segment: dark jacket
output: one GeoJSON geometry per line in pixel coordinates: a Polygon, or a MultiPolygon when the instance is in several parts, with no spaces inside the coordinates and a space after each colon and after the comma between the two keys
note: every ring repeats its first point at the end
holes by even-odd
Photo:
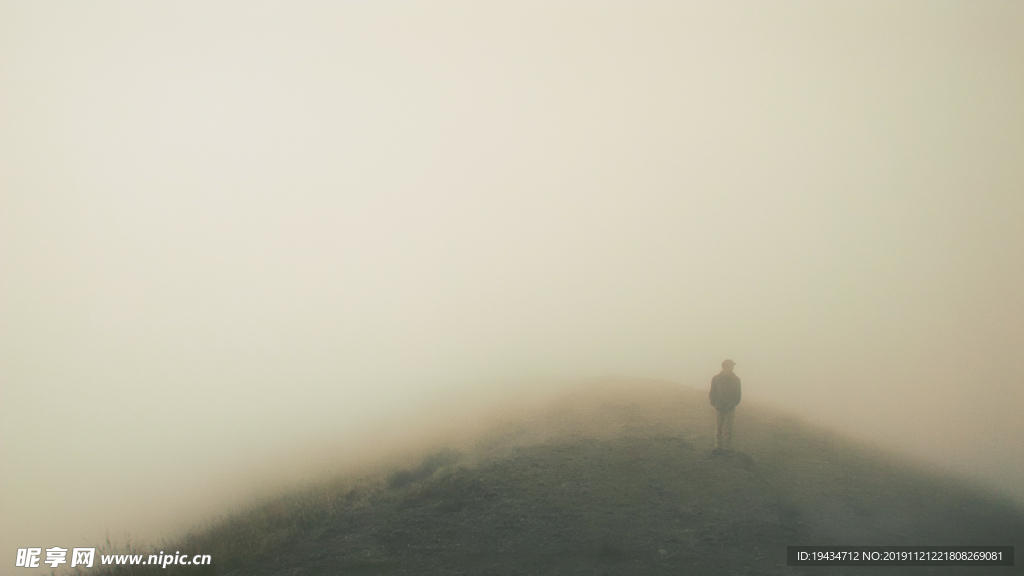
{"type": "Polygon", "coordinates": [[[734,374],[727,374],[723,372],[715,376],[712,380],[711,387],[709,395],[711,404],[717,409],[723,411],[733,410],[740,402],[741,398],[741,383],[739,378],[734,374]]]}

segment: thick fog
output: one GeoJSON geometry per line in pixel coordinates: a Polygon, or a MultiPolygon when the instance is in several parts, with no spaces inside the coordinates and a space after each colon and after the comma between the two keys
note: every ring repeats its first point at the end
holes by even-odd
{"type": "Polygon", "coordinates": [[[0,1],[0,554],[8,563],[18,547],[69,547],[133,536],[155,539],[243,504],[254,494],[328,470],[347,455],[385,449],[398,423],[445,420],[502,401],[525,401],[561,382],[612,374],[660,378],[703,389],[726,357],[736,360],[745,396],[928,462],[1024,501],[1024,3],[995,1],[818,3],[380,2],[25,2],[0,1]]]}

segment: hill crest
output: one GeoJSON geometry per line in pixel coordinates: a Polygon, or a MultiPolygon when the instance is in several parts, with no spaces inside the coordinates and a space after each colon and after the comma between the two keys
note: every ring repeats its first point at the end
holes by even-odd
{"type": "MultiPolygon", "coordinates": [[[[599,381],[557,399],[539,411],[502,420],[476,436],[459,438],[428,453],[414,466],[395,467],[281,498],[193,535],[182,547],[213,549],[216,563],[209,573],[239,575],[342,574],[758,574],[830,573],[784,566],[786,545],[1022,545],[1024,513],[1009,502],[961,482],[932,474],[915,465],[755,406],[741,406],[736,423],[735,453],[722,456],[711,454],[713,415],[704,393],[660,381],[599,381]]],[[[1014,569],[984,568],[985,574],[1014,573],[1014,569]]],[[[874,567],[872,574],[899,573],[874,567]]]]}

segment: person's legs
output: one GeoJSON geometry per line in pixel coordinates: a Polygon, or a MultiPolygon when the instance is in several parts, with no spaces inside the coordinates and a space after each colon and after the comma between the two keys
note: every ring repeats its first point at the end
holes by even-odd
{"type": "Polygon", "coordinates": [[[733,409],[725,412],[719,411],[719,423],[720,448],[731,450],[732,437],[735,409],[733,409]]]}
{"type": "Polygon", "coordinates": [[[723,429],[725,421],[725,415],[726,413],[721,410],[716,410],[716,424],[715,447],[716,450],[722,448],[723,434],[723,429]]]}

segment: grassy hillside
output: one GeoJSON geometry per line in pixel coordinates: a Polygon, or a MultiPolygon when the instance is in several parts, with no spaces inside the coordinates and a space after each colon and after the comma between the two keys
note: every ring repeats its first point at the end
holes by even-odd
{"type": "Polygon", "coordinates": [[[704,393],[661,382],[622,381],[583,388],[535,414],[495,424],[490,430],[428,453],[415,465],[337,481],[279,498],[161,548],[213,555],[213,567],[90,569],[89,574],[353,575],[358,574],[752,574],[1021,574],[1021,561],[1013,568],[795,568],[784,566],[787,544],[963,545],[1024,545],[1024,512],[1007,501],[804,424],[743,404],[737,413],[735,453],[721,457],[711,454],[713,415],[704,393]]]}

